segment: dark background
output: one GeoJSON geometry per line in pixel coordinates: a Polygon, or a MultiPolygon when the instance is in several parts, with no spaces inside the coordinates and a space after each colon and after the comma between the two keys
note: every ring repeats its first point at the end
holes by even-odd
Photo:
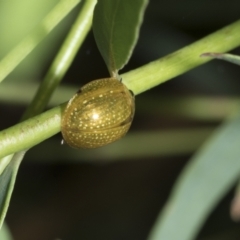
{"type": "MultiPolygon", "coordinates": [[[[109,240],[132,239],[145,240],[156,218],[168,197],[172,187],[181,170],[190,158],[193,153],[177,156],[160,156],[119,159],[110,163],[98,162],[98,155],[92,152],[92,161],[88,162],[80,158],[79,163],[74,163],[69,159],[64,158],[55,151],[57,161],[52,161],[48,153],[51,149],[46,149],[40,154],[36,146],[29,152],[21,165],[7,217],[7,222],[16,240],[53,240],[58,238],[64,240],[72,240],[81,239],[88,240],[99,239],[109,240]],[[38,161],[42,157],[44,161],[38,161]]],[[[240,1],[236,0],[227,1],[223,0],[151,0],[147,9],[139,40],[129,64],[121,72],[126,72],[161,57],[197,40],[206,35],[235,21],[239,18],[240,1]]],[[[157,100],[159,96],[187,96],[191,95],[210,96],[238,96],[240,92],[240,68],[232,64],[216,60],[193,70],[136,97],[136,115],[129,134],[143,130],[152,130],[171,129],[192,126],[218,126],[220,121],[210,121],[206,122],[169,116],[157,112],[157,100]],[[147,98],[156,100],[155,113],[147,114],[142,111],[142,106],[147,98]]],[[[95,79],[108,76],[107,69],[97,49],[91,31],[75,60],[64,79],[64,83],[79,85],[79,78],[81,85],[95,79]]],[[[240,239],[240,225],[231,221],[229,215],[229,207],[233,194],[232,190],[221,202],[210,216],[199,235],[199,239],[207,239],[211,236],[217,236],[229,240],[240,239]]],[[[15,123],[20,117],[26,106],[11,106],[11,112],[8,105],[1,104],[1,108],[8,112],[7,118],[1,122],[1,129],[15,123]]],[[[43,77],[54,56],[49,56],[44,70],[39,78],[43,77]]],[[[52,139],[57,150],[61,138],[60,134],[52,139]]],[[[53,46],[57,50],[64,38],[64,34],[59,41],[59,45],[53,46]]],[[[77,14],[79,9],[75,9],[71,15],[77,14]]],[[[240,54],[239,48],[232,53],[240,54]]]]}

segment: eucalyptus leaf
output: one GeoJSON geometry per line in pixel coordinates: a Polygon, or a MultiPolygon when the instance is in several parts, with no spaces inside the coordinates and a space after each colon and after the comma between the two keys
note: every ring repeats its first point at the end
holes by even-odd
{"type": "MultiPolygon", "coordinates": [[[[13,48],[4,58],[0,60],[0,82],[14,69],[23,61],[26,57],[53,29],[80,1],[81,0],[60,0],[55,6],[49,13],[35,28],[35,29],[13,48]]],[[[8,21],[10,20],[6,20],[6,22],[8,21]]]]}
{"type": "Polygon", "coordinates": [[[222,53],[208,52],[209,53],[205,53],[200,56],[203,57],[210,57],[223,60],[239,65],[240,65],[240,56],[235,55],[226,53],[222,53]]]}
{"type": "Polygon", "coordinates": [[[143,18],[144,11],[146,7],[148,0],[136,0],[132,1],[126,0],[99,0],[96,6],[94,11],[93,24],[93,30],[96,42],[98,47],[105,62],[107,66],[111,76],[116,76],[118,72],[128,61],[131,55],[137,41],[139,33],[140,26],[142,22],[143,18]]]}
{"type": "Polygon", "coordinates": [[[5,224],[4,223],[0,231],[0,239],[3,240],[13,240],[13,239],[9,230],[8,226],[5,224]]]}
{"type": "Polygon", "coordinates": [[[1,188],[0,195],[0,229],[2,225],[10,202],[10,201],[14,186],[18,170],[20,164],[23,157],[25,153],[25,151],[15,153],[11,161],[0,176],[0,190],[1,188]]]}
{"type": "Polygon", "coordinates": [[[175,186],[169,200],[157,220],[149,236],[148,240],[191,240],[195,238],[207,217],[226,192],[233,186],[234,182],[238,179],[240,172],[240,116],[238,116],[223,124],[209,140],[191,160],[182,173],[175,186]]]}

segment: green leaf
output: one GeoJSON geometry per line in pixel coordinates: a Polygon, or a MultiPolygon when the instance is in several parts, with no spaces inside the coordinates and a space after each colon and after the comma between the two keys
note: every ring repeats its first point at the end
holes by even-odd
{"type": "Polygon", "coordinates": [[[13,240],[13,239],[9,230],[8,226],[5,224],[4,223],[0,231],[0,239],[3,240],[13,240]]]}
{"type": "Polygon", "coordinates": [[[200,56],[203,57],[210,57],[223,60],[239,65],[240,65],[240,56],[235,55],[231,54],[229,54],[209,52],[210,53],[204,53],[200,56]]]}
{"type": "Polygon", "coordinates": [[[238,116],[233,119],[225,123],[200,150],[193,158],[182,173],[176,184],[168,202],[165,206],[162,213],[158,218],[150,234],[149,240],[193,240],[207,217],[222,197],[233,185],[238,178],[240,173],[240,146],[239,142],[240,136],[240,116],[238,116]]]}
{"type": "Polygon", "coordinates": [[[10,201],[14,186],[18,170],[20,164],[23,157],[25,153],[25,151],[23,151],[14,155],[14,156],[9,164],[0,176],[0,190],[1,188],[0,195],[0,229],[2,225],[10,202],[10,201]]]}
{"type": "Polygon", "coordinates": [[[53,29],[81,0],[60,0],[56,5],[42,21],[32,32],[28,35],[14,48],[0,61],[0,82],[15,68],[19,65],[26,56],[45,38],[53,29]]]}
{"type": "Polygon", "coordinates": [[[140,26],[142,22],[143,18],[144,11],[146,7],[148,0],[136,0],[132,1],[126,0],[99,0],[96,6],[94,11],[93,24],[93,30],[96,42],[98,47],[105,62],[107,66],[111,76],[117,76],[118,71],[127,63],[131,55],[137,41],[139,33],[140,26]]]}

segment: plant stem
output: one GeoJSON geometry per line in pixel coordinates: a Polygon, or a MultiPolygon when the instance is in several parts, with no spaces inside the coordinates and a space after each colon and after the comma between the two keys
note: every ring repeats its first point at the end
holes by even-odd
{"type": "Polygon", "coordinates": [[[87,0],[83,6],[78,17],[63,44],[45,77],[38,90],[33,100],[24,114],[22,119],[26,119],[42,112],[46,106],[53,92],[59,84],[72,62],[77,53],[80,46],[83,42],[90,29],[92,24],[92,20],[93,10],[97,0],[87,0]]]}
{"type": "MultiPolygon", "coordinates": [[[[240,45],[240,20],[198,41],[162,58],[122,75],[125,84],[136,94],[143,92],[189,70],[209,61],[208,59],[198,57],[205,52],[222,52],[230,50],[240,45]]],[[[0,132],[0,147],[1,157],[23,149],[31,147],[35,145],[56,133],[60,130],[60,124],[61,114],[60,107],[56,107],[51,110],[32,119],[30,119],[15,126],[0,132]],[[30,128],[21,132],[22,126],[30,128]],[[43,129],[44,133],[40,133],[39,129],[43,129]],[[20,142],[24,139],[24,143],[20,142]]]]}
{"type": "Polygon", "coordinates": [[[122,75],[123,81],[127,86],[130,89],[137,95],[171,79],[188,71],[191,69],[196,67],[211,60],[210,58],[201,58],[200,55],[206,52],[225,52],[233,49],[240,45],[240,20],[235,22],[205,37],[185,47],[162,58],[155,61],[149,63],[141,67],[126,73],[122,75]]]}
{"type": "Polygon", "coordinates": [[[31,147],[52,136],[60,131],[61,113],[65,105],[61,105],[56,107],[37,116],[24,121],[13,126],[5,130],[1,131],[0,136],[0,158],[18,151],[27,149],[31,147]]]}

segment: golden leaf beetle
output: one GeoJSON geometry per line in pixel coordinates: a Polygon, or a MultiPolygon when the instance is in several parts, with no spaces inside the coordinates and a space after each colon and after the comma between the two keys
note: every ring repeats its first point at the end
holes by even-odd
{"type": "Polygon", "coordinates": [[[95,148],[103,146],[118,140],[126,134],[132,122],[135,110],[135,101],[133,95],[122,82],[115,78],[105,78],[92,81],[80,88],[80,91],[73,96],[68,103],[63,113],[61,123],[61,131],[65,142],[74,148],[95,148]]]}

